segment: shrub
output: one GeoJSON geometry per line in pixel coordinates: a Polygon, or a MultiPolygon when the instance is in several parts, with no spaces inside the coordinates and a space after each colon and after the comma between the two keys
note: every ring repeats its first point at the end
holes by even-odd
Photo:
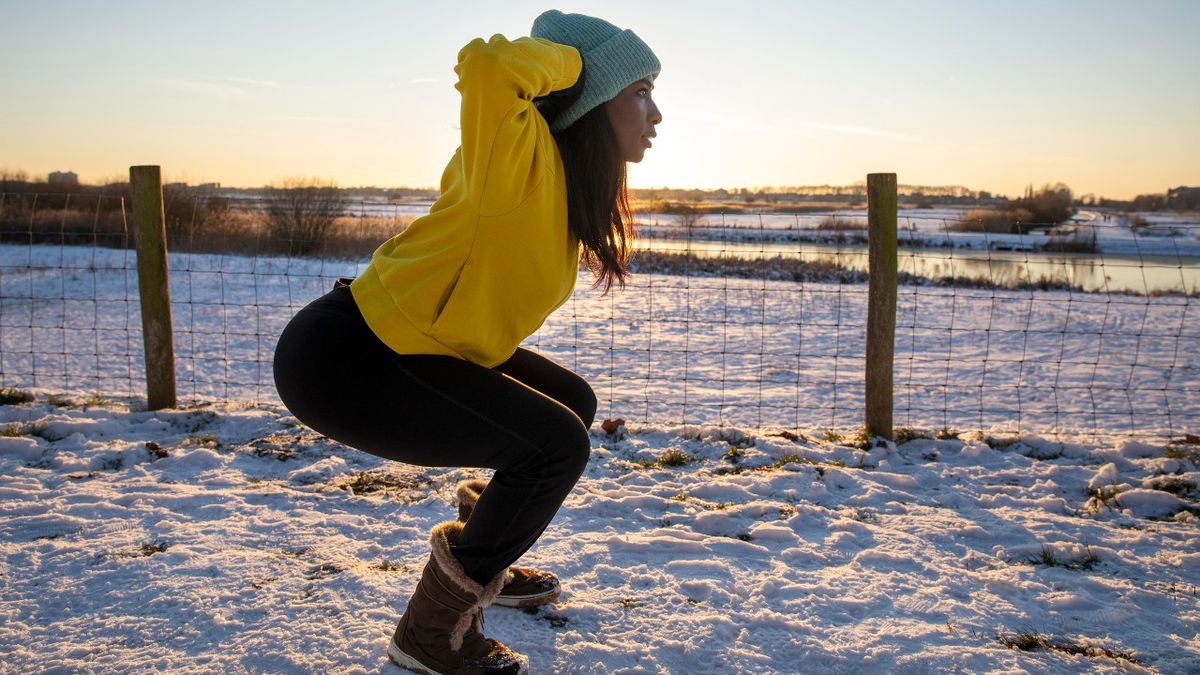
{"type": "Polygon", "coordinates": [[[207,230],[229,217],[229,203],[227,199],[195,188],[181,185],[170,185],[163,188],[163,204],[166,228],[169,237],[189,236],[207,230]]]}
{"type": "Polygon", "coordinates": [[[1026,209],[1032,214],[1032,222],[1044,224],[1056,224],[1068,220],[1073,214],[1073,196],[1069,187],[1061,183],[1053,185],[1045,185],[1038,192],[1016,201],[1015,206],[1026,209]]]}
{"type": "Polygon", "coordinates": [[[320,251],[327,233],[345,208],[346,198],[333,183],[323,182],[317,179],[292,178],[284,180],[281,186],[272,186],[268,191],[267,220],[269,237],[287,242],[289,255],[310,255],[320,251]]]}
{"type": "Polygon", "coordinates": [[[1021,232],[1022,225],[1033,221],[1033,214],[1026,209],[1017,207],[1003,210],[977,209],[969,211],[963,219],[946,227],[948,231],[983,233],[996,234],[1012,234],[1021,232]]]}
{"type": "Polygon", "coordinates": [[[972,210],[962,220],[946,227],[948,231],[993,233],[998,234],[1025,234],[1038,225],[1054,225],[1068,220],[1073,214],[1073,198],[1070,188],[1061,183],[1043,186],[1037,193],[1030,192],[1026,197],[1011,202],[1001,210],[972,210]]]}

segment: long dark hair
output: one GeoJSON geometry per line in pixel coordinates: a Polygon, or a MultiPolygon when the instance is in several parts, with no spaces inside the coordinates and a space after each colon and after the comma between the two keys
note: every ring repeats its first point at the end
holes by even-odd
{"type": "Polygon", "coordinates": [[[594,288],[603,285],[605,295],[614,284],[624,287],[633,236],[633,214],[629,205],[626,181],[626,163],[621,159],[615,135],[604,108],[602,104],[588,112],[569,127],[555,135],[563,161],[568,199],[568,225],[583,246],[582,258],[596,278],[594,288]]]}

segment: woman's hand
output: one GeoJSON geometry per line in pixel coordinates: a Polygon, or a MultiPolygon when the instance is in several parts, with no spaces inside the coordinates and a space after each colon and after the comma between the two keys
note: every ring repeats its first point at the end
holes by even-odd
{"type": "Polygon", "coordinates": [[[586,66],[581,66],[580,74],[575,84],[568,88],[552,92],[545,96],[534,99],[537,108],[548,124],[552,124],[557,116],[572,106],[578,99],[582,93],[586,77],[586,66]]]}

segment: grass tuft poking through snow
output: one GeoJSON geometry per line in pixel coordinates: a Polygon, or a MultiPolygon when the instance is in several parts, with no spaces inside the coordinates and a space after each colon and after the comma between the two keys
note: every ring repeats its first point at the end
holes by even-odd
{"type": "Polygon", "coordinates": [[[1035,556],[1024,559],[1026,563],[1048,567],[1058,567],[1077,570],[1089,570],[1102,560],[1089,546],[1085,545],[1083,554],[1075,557],[1063,557],[1056,553],[1053,548],[1043,544],[1035,556]]]}
{"type": "Polygon", "coordinates": [[[1191,462],[1196,464],[1200,464],[1200,445],[1190,444],[1174,443],[1166,446],[1163,453],[1163,458],[1181,460],[1191,462]]]}
{"type": "Polygon", "coordinates": [[[9,387],[0,388],[0,405],[17,405],[29,403],[35,400],[34,395],[27,391],[9,387]]]}
{"type": "Polygon", "coordinates": [[[1092,659],[1109,659],[1134,665],[1142,665],[1132,651],[1112,648],[1090,642],[1081,642],[1054,638],[1031,630],[1013,633],[1004,633],[997,636],[997,640],[1006,647],[1028,652],[1042,650],[1059,652],[1065,654],[1082,656],[1092,659]]]}
{"type": "Polygon", "coordinates": [[[1123,492],[1128,489],[1125,485],[1105,485],[1094,489],[1090,497],[1084,505],[1085,510],[1092,513],[1097,513],[1106,509],[1118,509],[1117,497],[1123,492]]]}
{"type": "Polygon", "coordinates": [[[357,472],[349,479],[339,479],[333,482],[333,486],[347,491],[354,495],[358,495],[382,492],[392,495],[408,492],[428,485],[432,482],[424,477],[404,478],[381,472],[357,472]]]}

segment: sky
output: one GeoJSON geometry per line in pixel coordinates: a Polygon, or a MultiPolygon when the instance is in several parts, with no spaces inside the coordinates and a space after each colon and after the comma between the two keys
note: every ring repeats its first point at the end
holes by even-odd
{"type": "MultiPolygon", "coordinates": [[[[558,10],[596,15],[639,33],[664,63],[654,94],[664,117],[653,149],[629,172],[632,187],[746,188],[856,183],[872,172],[896,172],[901,184],[956,185],[1016,196],[1028,185],[1065,182],[1077,193],[1122,198],[1200,183],[1200,40],[1200,1],[915,1],[906,2],[612,1],[559,3],[558,10]]],[[[34,2],[0,1],[0,120],[0,170],[26,170],[33,178],[55,170],[74,170],[85,183],[124,179],[131,164],[160,164],[168,180],[254,187],[301,175],[348,185],[433,187],[460,139],[453,69],[459,48],[475,37],[526,35],[536,14],[555,5],[529,2],[249,2],[164,3],[125,0],[34,2]]]]}

